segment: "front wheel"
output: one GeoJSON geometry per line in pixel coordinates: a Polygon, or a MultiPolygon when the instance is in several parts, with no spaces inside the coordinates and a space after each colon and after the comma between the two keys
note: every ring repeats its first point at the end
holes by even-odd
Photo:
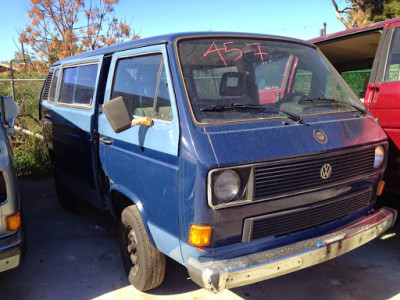
{"type": "Polygon", "coordinates": [[[130,283],[137,289],[141,291],[149,290],[157,287],[163,282],[165,274],[166,264],[166,260],[165,255],[156,249],[150,242],[139,212],[135,205],[126,207],[122,212],[119,230],[120,250],[123,263],[126,272],[130,283]]]}

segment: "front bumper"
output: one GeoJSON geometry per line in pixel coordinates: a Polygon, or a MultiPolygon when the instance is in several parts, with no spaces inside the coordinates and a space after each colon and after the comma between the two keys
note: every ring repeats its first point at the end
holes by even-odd
{"type": "Polygon", "coordinates": [[[241,286],[272,278],[315,265],[336,257],[348,252],[370,241],[394,225],[397,215],[397,211],[387,208],[381,208],[380,210],[371,215],[358,219],[347,226],[331,233],[285,246],[231,259],[201,262],[195,259],[190,258],[187,265],[188,271],[192,280],[202,287],[213,293],[221,292],[223,289],[241,286]]]}
{"type": "Polygon", "coordinates": [[[20,260],[22,252],[23,244],[23,233],[21,228],[16,233],[6,237],[0,238],[0,272],[2,272],[16,267],[20,264],[20,260]]]}

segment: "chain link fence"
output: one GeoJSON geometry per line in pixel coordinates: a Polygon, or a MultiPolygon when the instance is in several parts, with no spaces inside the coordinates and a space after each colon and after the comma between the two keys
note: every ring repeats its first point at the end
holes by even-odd
{"type": "Polygon", "coordinates": [[[46,148],[41,137],[41,127],[39,117],[39,100],[43,84],[45,80],[46,74],[36,73],[13,74],[3,74],[0,74],[0,95],[14,99],[17,103],[19,108],[19,115],[15,123],[17,129],[11,139],[12,146],[14,154],[14,163],[17,176],[27,176],[48,174],[51,170],[51,165],[46,148]]]}
{"type": "Polygon", "coordinates": [[[39,100],[41,91],[45,78],[26,78],[8,79],[0,78],[0,94],[8,97],[14,99],[17,103],[19,107],[20,111],[20,115],[30,115],[36,119],[38,119],[38,112],[39,100]]]}

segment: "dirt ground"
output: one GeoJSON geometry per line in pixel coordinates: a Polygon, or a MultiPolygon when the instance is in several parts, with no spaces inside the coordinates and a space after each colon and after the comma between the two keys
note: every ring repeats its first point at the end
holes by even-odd
{"type": "MultiPolygon", "coordinates": [[[[217,295],[213,295],[200,288],[190,280],[186,269],[173,261],[168,261],[166,279],[160,287],[147,293],[139,292],[129,285],[120,260],[115,221],[105,213],[101,213],[89,207],[82,208],[79,214],[63,211],[56,198],[52,178],[46,178],[39,180],[20,180],[20,187],[27,227],[28,249],[21,265],[17,268],[0,274],[0,299],[36,299],[40,300],[53,299],[202,299],[372,299],[400,299],[400,221],[396,226],[379,238],[350,253],[323,264],[273,279],[247,286],[225,291],[217,295]]],[[[384,204],[391,204],[400,208],[400,196],[387,195],[384,200],[384,204]]]]}

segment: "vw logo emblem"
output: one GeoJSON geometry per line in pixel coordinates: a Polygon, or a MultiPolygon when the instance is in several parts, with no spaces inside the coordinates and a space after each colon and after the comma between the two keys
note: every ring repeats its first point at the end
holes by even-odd
{"type": "Polygon", "coordinates": [[[320,175],[322,179],[327,179],[331,176],[332,170],[332,168],[330,164],[327,164],[323,165],[320,171],[320,175]]]}

